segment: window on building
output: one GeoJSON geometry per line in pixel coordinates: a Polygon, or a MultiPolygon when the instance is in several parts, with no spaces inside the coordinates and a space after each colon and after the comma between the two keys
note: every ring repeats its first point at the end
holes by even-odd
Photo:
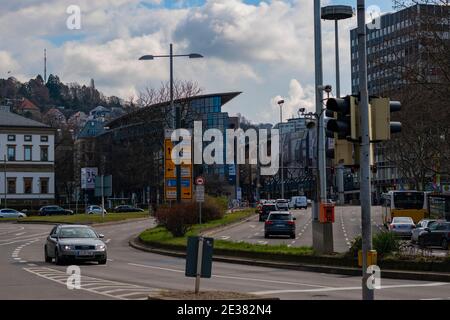
{"type": "Polygon", "coordinates": [[[30,135],[25,135],[24,137],[24,141],[28,142],[32,141],[32,136],[30,135]]]}
{"type": "Polygon", "coordinates": [[[40,178],[40,193],[43,194],[48,194],[49,192],[48,188],[49,184],[49,179],[47,178],[40,178]]]}
{"type": "Polygon", "coordinates": [[[48,136],[41,136],[40,139],[41,142],[48,142],[48,136]]]}
{"type": "Polygon", "coordinates": [[[24,146],[24,161],[32,161],[32,147],[33,146],[28,145],[24,146]]]}
{"type": "Polygon", "coordinates": [[[24,193],[27,194],[31,194],[32,192],[32,188],[33,178],[24,178],[24,193]]]}
{"type": "Polygon", "coordinates": [[[8,141],[16,141],[16,136],[14,135],[8,135],[8,139],[7,137],[8,141]]]}
{"type": "Polygon", "coordinates": [[[40,155],[41,161],[48,161],[48,147],[46,146],[41,146],[40,149],[40,155]]]}
{"type": "Polygon", "coordinates": [[[9,194],[15,194],[16,192],[16,178],[7,178],[7,189],[9,194]]]}
{"type": "Polygon", "coordinates": [[[8,160],[9,161],[15,161],[16,159],[16,146],[9,145],[7,148],[8,160]]]}

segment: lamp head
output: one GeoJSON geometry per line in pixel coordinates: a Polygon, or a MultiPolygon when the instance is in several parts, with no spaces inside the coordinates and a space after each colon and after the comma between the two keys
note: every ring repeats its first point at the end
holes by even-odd
{"type": "Polygon", "coordinates": [[[152,55],[145,55],[141,57],[140,56],[139,60],[153,60],[154,58],[154,56],[152,55]]]}
{"type": "Polygon", "coordinates": [[[191,59],[202,58],[204,57],[200,54],[196,53],[193,53],[189,54],[189,58],[191,59]]]}
{"type": "Polygon", "coordinates": [[[299,113],[301,113],[303,115],[305,112],[305,108],[299,108],[299,113]]]}
{"type": "Polygon", "coordinates": [[[278,105],[280,105],[284,104],[285,101],[283,100],[279,100],[278,103],[278,105]]]}

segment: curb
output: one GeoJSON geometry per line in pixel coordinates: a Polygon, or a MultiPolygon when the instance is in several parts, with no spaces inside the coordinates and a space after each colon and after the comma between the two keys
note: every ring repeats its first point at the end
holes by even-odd
{"type": "Polygon", "coordinates": [[[244,218],[243,218],[237,221],[235,221],[226,225],[222,225],[217,227],[214,227],[208,230],[206,230],[200,233],[200,235],[204,236],[208,236],[218,232],[221,232],[227,230],[236,226],[242,223],[246,222],[250,220],[255,216],[258,214],[253,214],[248,217],[244,218]]]}
{"type": "MultiPolygon", "coordinates": [[[[213,258],[214,261],[236,264],[248,265],[272,268],[314,272],[332,274],[336,274],[354,276],[360,276],[363,272],[358,268],[329,266],[293,263],[276,262],[272,261],[264,260],[248,259],[232,257],[220,256],[214,255],[213,258]]],[[[381,270],[382,278],[409,280],[432,281],[446,282],[450,282],[450,274],[427,272],[401,271],[392,270],[381,270]]],[[[148,246],[142,243],[137,236],[129,240],[129,245],[133,248],[143,251],[157,254],[181,258],[185,258],[186,254],[180,251],[161,249],[148,246]]]]}

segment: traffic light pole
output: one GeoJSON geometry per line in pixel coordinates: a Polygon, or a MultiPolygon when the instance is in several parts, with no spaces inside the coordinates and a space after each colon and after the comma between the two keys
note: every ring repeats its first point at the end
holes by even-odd
{"type": "Polygon", "coordinates": [[[370,164],[370,146],[369,123],[369,100],[367,82],[367,62],[366,39],[365,0],[357,0],[358,31],[359,74],[359,81],[360,95],[359,104],[361,132],[360,163],[360,193],[361,209],[362,231],[362,296],[363,300],[374,300],[374,290],[370,288],[367,284],[370,275],[367,271],[368,267],[368,253],[372,248],[371,211],[371,187],[370,164]]]}
{"type": "MultiPolygon", "coordinates": [[[[332,223],[321,223],[319,220],[320,206],[321,202],[326,202],[327,196],[326,173],[325,131],[324,128],[324,116],[319,116],[317,121],[318,131],[318,144],[317,148],[318,152],[317,160],[318,180],[319,186],[316,186],[320,194],[317,195],[314,203],[312,216],[313,238],[313,247],[315,251],[324,254],[333,252],[333,236],[332,223]]],[[[322,89],[323,85],[322,41],[321,32],[321,0],[314,0],[314,31],[315,39],[314,43],[315,49],[315,67],[316,111],[316,115],[322,115],[323,111],[323,93],[322,89]]]]}

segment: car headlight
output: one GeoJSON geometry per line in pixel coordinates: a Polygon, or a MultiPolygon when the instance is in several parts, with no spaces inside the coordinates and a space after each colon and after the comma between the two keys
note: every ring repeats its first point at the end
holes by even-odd
{"type": "Polygon", "coordinates": [[[63,244],[62,249],[67,251],[69,250],[72,250],[73,248],[73,246],[69,245],[64,245],[63,244]]]}
{"type": "Polygon", "coordinates": [[[106,249],[106,245],[100,244],[102,245],[96,245],[96,250],[100,251],[104,251],[106,249]]]}

